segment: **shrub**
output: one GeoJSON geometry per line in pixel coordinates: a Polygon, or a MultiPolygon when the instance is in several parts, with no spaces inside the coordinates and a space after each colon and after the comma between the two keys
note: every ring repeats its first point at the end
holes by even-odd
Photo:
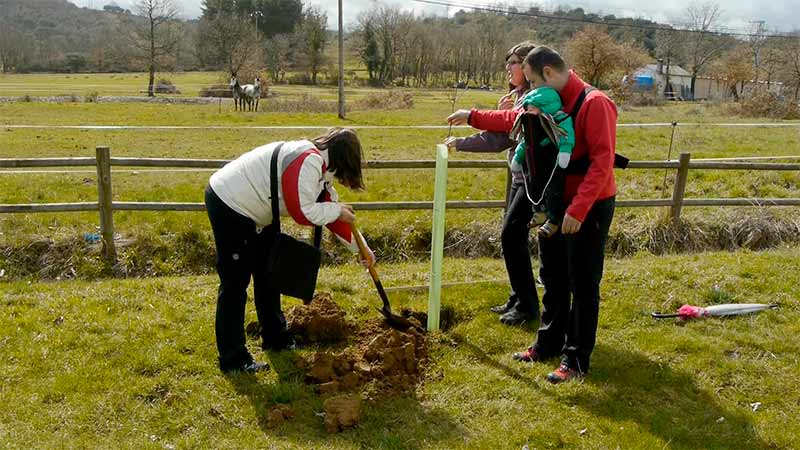
{"type": "Polygon", "coordinates": [[[226,84],[218,84],[207,87],[202,88],[199,92],[199,97],[211,97],[232,98],[232,93],[230,87],[226,84]]]}
{"type": "Polygon", "coordinates": [[[311,78],[306,74],[292,74],[287,78],[288,84],[297,85],[311,85],[311,78]]]}
{"type": "Polygon", "coordinates": [[[164,78],[158,80],[154,88],[155,92],[161,94],[179,94],[181,93],[172,82],[171,80],[164,78]]]}
{"type": "Polygon", "coordinates": [[[353,104],[354,109],[361,110],[388,110],[409,109],[414,106],[413,93],[396,90],[390,90],[381,92],[371,93],[366,96],[355,101],[353,104]]]}
{"type": "Polygon", "coordinates": [[[336,112],[338,109],[337,103],[330,101],[323,101],[318,98],[306,93],[299,96],[265,102],[261,104],[261,111],[294,113],[313,112],[327,113],[336,112]]]}
{"type": "Polygon", "coordinates": [[[768,118],[776,120],[788,120],[800,117],[800,112],[798,105],[773,93],[767,92],[760,92],[740,102],[728,105],[727,112],[731,114],[743,117],[762,118],[768,118]]]}

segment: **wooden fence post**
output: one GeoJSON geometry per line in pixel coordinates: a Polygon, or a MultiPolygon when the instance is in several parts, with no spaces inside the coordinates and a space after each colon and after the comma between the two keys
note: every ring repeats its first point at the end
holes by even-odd
{"type": "Polygon", "coordinates": [[[680,215],[683,204],[686,185],[688,178],[688,174],[690,159],[690,153],[685,152],[680,154],[679,161],[679,166],[676,173],[676,177],[672,200],[672,205],[670,209],[670,216],[675,226],[680,226],[680,215]]]}
{"type": "Polygon", "coordinates": [[[106,260],[112,263],[116,263],[117,254],[115,249],[113,216],[110,153],[109,147],[99,146],[96,149],[96,161],[98,188],[98,201],[102,242],[102,252],[106,260]]]}

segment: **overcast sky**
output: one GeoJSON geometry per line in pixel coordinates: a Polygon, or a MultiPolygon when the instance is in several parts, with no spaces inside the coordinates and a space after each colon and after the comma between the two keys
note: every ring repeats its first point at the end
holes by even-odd
{"type": "MultiPolygon", "coordinates": [[[[634,17],[642,17],[666,23],[682,22],[681,17],[686,7],[695,0],[673,0],[664,4],[645,2],[641,0],[593,0],[563,1],[526,1],[513,0],[504,2],[521,7],[536,5],[548,8],[554,8],[559,5],[568,5],[572,7],[582,7],[588,12],[634,17]]],[[[748,22],[752,20],[764,20],[770,30],[791,31],[800,28],[800,15],[796,14],[797,0],[772,0],[764,1],[742,0],[717,1],[722,7],[724,12],[723,19],[724,25],[744,31],[750,27],[748,22]]],[[[455,12],[460,8],[447,8],[443,6],[418,3],[408,0],[403,1],[391,0],[343,0],[346,25],[354,22],[359,13],[379,3],[399,5],[403,9],[422,13],[442,15],[455,12]]],[[[330,27],[335,28],[337,17],[337,0],[304,0],[303,3],[318,6],[328,14],[330,27]]],[[[196,17],[200,15],[200,0],[175,0],[181,7],[185,17],[196,17]]],[[[92,6],[98,9],[112,0],[69,0],[81,6],[92,6]]],[[[460,4],[486,5],[499,2],[492,0],[459,0],[452,2],[460,4]]],[[[116,0],[117,4],[126,8],[136,0],[116,0]]]]}

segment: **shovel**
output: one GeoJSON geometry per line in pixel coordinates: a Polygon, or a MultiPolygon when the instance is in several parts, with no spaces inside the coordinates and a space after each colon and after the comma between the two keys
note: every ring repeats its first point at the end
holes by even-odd
{"type": "MultiPolygon", "coordinates": [[[[397,315],[392,313],[388,297],[377,272],[373,266],[368,271],[374,283],[383,304],[381,308],[377,308],[385,318],[388,324],[393,328],[404,330],[414,326],[407,318],[397,315]]],[[[354,223],[350,223],[352,234],[358,246],[361,258],[365,260],[368,259],[369,254],[366,243],[354,223]]]]}

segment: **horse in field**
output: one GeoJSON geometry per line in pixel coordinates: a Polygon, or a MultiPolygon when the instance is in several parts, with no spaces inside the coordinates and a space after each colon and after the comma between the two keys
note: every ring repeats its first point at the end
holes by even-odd
{"type": "Polygon", "coordinates": [[[242,87],[240,85],[236,74],[232,74],[229,84],[234,102],[235,107],[235,111],[244,110],[244,102],[245,100],[242,87]]]}
{"type": "Polygon", "coordinates": [[[253,110],[258,111],[259,102],[261,95],[261,81],[259,76],[256,76],[253,84],[249,84],[242,86],[242,92],[244,99],[248,106],[248,110],[253,111],[253,110]]]}

